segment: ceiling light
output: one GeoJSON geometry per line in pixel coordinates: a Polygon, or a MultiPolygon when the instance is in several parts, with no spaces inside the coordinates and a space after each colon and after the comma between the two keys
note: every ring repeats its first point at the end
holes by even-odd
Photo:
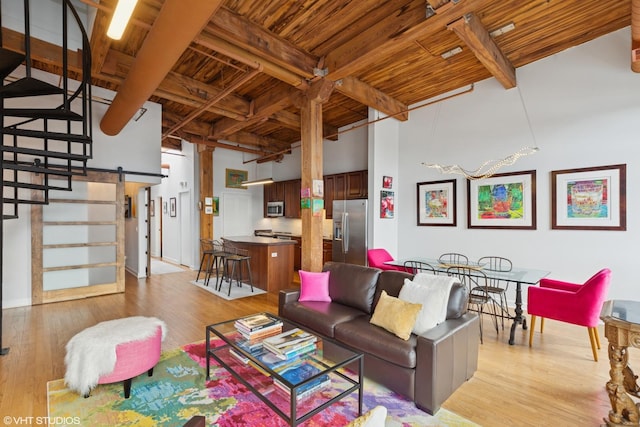
{"type": "Polygon", "coordinates": [[[119,0],[112,17],[111,22],[107,31],[107,36],[116,40],[120,40],[136,5],[138,0],[119,0]]]}
{"type": "Polygon", "coordinates": [[[441,54],[441,56],[443,59],[447,59],[458,54],[462,52],[462,48],[459,46],[456,47],[448,51],[441,54]]]}
{"type": "Polygon", "coordinates": [[[511,31],[515,29],[515,24],[513,23],[509,23],[502,27],[490,32],[490,36],[495,38],[496,37],[511,31]]]}
{"type": "Polygon", "coordinates": [[[245,181],[241,182],[241,185],[244,186],[258,185],[269,184],[274,182],[272,178],[262,178],[264,179],[260,179],[251,181],[245,181]]]}

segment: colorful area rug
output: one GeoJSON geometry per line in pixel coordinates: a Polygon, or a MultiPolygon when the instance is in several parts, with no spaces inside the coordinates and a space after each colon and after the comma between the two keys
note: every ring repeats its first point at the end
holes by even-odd
{"type": "MultiPolygon", "coordinates": [[[[130,399],[124,399],[122,383],[99,385],[86,399],[66,388],[62,379],[47,383],[48,399],[48,416],[57,422],[56,426],[129,426],[144,427],[159,426],[180,427],[194,415],[205,415],[208,426],[234,427],[238,426],[267,427],[279,427],[288,425],[266,405],[232,377],[225,369],[213,364],[211,370],[211,381],[205,381],[205,346],[203,342],[186,345],[180,349],[164,352],[151,378],[144,374],[133,379],[130,399]]],[[[432,416],[417,409],[412,402],[371,381],[365,381],[363,412],[381,404],[388,408],[387,426],[451,426],[464,427],[477,425],[443,409],[432,416]]],[[[357,392],[308,419],[303,425],[309,427],[342,426],[357,417],[357,392]]]]}
{"type": "Polygon", "coordinates": [[[229,293],[229,283],[224,281],[219,291],[215,289],[215,277],[211,277],[208,287],[204,285],[204,278],[197,281],[191,281],[190,283],[215,295],[226,300],[232,300],[247,297],[258,295],[266,293],[265,291],[254,286],[252,292],[250,284],[242,283],[240,287],[234,282],[229,293]]]}

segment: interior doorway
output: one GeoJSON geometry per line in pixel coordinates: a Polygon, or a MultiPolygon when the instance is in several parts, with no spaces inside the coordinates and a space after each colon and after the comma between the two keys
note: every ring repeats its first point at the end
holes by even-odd
{"type": "Polygon", "coordinates": [[[178,192],[179,200],[179,208],[180,238],[179,240],[180,244],[180,264],[189,267],[193,267],[193,260],[192,256],[193,252],[192,242],[191,215],[191,205],[190,200],[191,196],[190,191],[184,191],[179,193],[178,192]]]}

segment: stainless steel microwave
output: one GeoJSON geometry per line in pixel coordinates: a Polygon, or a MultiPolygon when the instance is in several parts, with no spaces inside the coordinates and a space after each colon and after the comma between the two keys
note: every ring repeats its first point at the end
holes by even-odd
{"type": "Polygon", "coordinates": [[[280,201],[278,202],[268,202],[267,205],[267,216],[270,217],[280,217],[284,215],[284,202],[280,201]]]}

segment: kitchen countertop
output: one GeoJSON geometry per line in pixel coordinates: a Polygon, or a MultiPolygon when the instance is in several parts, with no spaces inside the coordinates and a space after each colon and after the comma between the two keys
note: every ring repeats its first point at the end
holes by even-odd
{"type": "MultiPolygon", "coordinates": [[[[264,232],[258,237],[269,237],[278,238],[275,236],[278,236],[294,238],[298,239],[302,237],[301,235],[289,233],[287,232],[264,232]]],[[[332,236],[323,236],[323,240],[332,240],[332,236]]]]}
{"type": "Polygon", "coordinates": [[[290,245],[295,244],[295,241],[291,240],[273,238],[269,237],[253,236],[231,236],[229,237],[223,237],[223,239],[232,242],[249,244],[262,245],[290,245]]]}

